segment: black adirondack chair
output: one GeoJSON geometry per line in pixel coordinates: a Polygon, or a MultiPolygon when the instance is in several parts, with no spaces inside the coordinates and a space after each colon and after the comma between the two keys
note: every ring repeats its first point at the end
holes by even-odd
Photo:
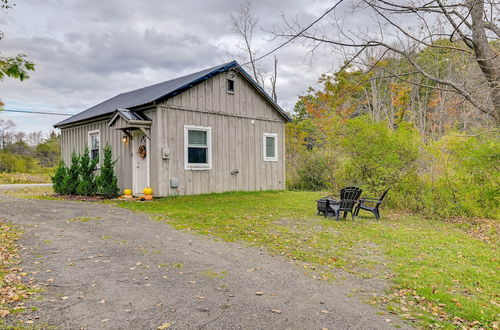
{"type": "Polygon", "coordinates": [[[345,187],[340,190],[340,200],[331,200],[329,204],[330,208],[334,211],[337,222],[340,218],[340,213],[344,211],[344,218],[347,218],[347,213],[351,213],[352,218],[354,221],[355,212],[352,211],[357,202],[363,190],[358,187],[351,186],[349,187],[345,187]]]}
{"type": "Polygon", "coordinates": [[[379,206],[380,206],[384,198],[387,194],[390,188],[388,188],[382,195],[379,199],[371,198],[362,198],[360,199],[355,211],[355,215],[357,216],[359,212],[360,209],[372,212],[375,216],[378,221],[380,218],[379,206]]]}

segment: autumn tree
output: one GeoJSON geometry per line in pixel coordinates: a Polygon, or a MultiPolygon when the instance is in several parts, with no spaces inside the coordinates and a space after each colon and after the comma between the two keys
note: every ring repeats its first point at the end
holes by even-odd
{"type": "Polygon", "coordinates": [[[497,24],[500,11],[498,2],[486,0],[400,0],[359,0],[351,3],[350,8],[341,0],[333,5],[312,23],[306,25],[298,20],[285,18],[283,26],[275,27],[274,34],[288,40],[301,40],[310,48],[312,53],[321,45],[328,45],[335,51],[347,56],[347,64],[353,64],[367,72],[371,72],[373,68],[386,58],[396,58],[406,63],[407,69],[398,73],[388,68],[382,68],[384,76],[393,77],[399,81],[448,93],[454,93],[476,109],[493,119],[496,125],[500,125],[500,65],[498,40],[500,36],[500,29],[497,24]],[[416,56],[424,48],[460,52],[474,61],[482,79],[473,84],[469,81],[445,77],[419,63],[416,56]],[[347,16],[360,15],[366,16],[365,25],[356,30],[347,29],[341,24],[347,16]],[[374,49],[378,52],[377,58],[364,61],[362,55],[374,49]],[[447,38],[451,43],[445,45],[436,41],[447,38]],[[337,10],[345,4],[342,12],[337,10]]]}

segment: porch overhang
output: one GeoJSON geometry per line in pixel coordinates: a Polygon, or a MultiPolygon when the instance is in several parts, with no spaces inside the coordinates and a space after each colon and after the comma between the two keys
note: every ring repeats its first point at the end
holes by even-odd
{"type": "Polygon", "coordinates": [[[141,130],[150,140],[150,128],[153,121],[143,114],[135,112],[130,111],[129,109],[117,109],[108,121],[107,126],[111,127],[116,125],[115,129],[120,130],[126,135],[130,138],[132,137],[130,131],[137,130],[141,130]]]}

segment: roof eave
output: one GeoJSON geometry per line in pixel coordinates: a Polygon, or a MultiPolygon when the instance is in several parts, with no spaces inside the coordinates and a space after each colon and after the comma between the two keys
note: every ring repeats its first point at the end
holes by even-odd
{"type": "Polygon", "coordinates": [[[180,94],[185,91],[211,78],[221,73],[225,72],[240,65],[235,61],[231,62],[196,79],[180,87],[173,91],[162,96],[151,102],[151,103],[156,104],[166,100],[180,94]]]}
{"type": "Polygon", "coordinates": [[[292,118],[288,115],[288,113],[279,106],[274,99],[272,99],[266,91],[259,85],[258,84],[239,64],[235,67],[246,79],[249,83],[250,83],[258,90],[261,95],[265,97],[268,102],[275,108],[286,121],[291,122],[292,122],[292,118]]]}
{"type": "Polygon", "coordinates": [[[54,125],[53,126],[54,128],[58,128],[60,129],[72,127],[76,125],[80,125],[83,123],[89,123],[97,121],[103,120],[113,115],[113,111],[112,113],[103,114],[101,115],[72,122],[64,124],[59,124],[63,122],[61,122],[54,125]]]}

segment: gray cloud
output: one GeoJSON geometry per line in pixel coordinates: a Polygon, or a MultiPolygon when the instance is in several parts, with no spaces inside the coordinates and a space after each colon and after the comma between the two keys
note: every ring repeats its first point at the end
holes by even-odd
{"type": "MultiPolygon", "coordinates": [[[[2,54],[26,53],[36,64],[36,70],[30,79],[22,83],[8,78],[0,83],[0,96],[7,106],[69,112],[76,113],[119,93],[163,81],[217,64],[234,56],[238,39],[231,31],[229,13],[237,9],[243,1],[199,1],[195,0],[173,1],[149,0],[138,1],[108,0],[104,1],[86,0],[22,0],[6,15],[0,14],[0,23],[6,36],[0,43],[2,54]]],[[[333,58],[321,58],[312,68],[302,60],[307,49],[296,43],[279,51],[278,91],[280,104],[288,109],[292,108],[299,94],[303,94],[307,87],[315,83],[321,72],[329,70],[336,64],[333,58]]],[[[280,23],[282,13],[308,21],[317,16],[330,2],[326,1],[280,0],[254,0],[253,6],[260,23],[268,30],[274,23],[280,23]]],[[[61,118],[51,117],[38,120],[36,116],[17,116],[19,127],[29,130],[38,129],[49,130],[51,125],[61,118]]],[[[279,41],[266,41],[270,36],[264,32],[259,32],[258,41],[262,53],[275,46],[279,41]]],[[[272,67],[267,58],[262,64],[272,67]]]]}

